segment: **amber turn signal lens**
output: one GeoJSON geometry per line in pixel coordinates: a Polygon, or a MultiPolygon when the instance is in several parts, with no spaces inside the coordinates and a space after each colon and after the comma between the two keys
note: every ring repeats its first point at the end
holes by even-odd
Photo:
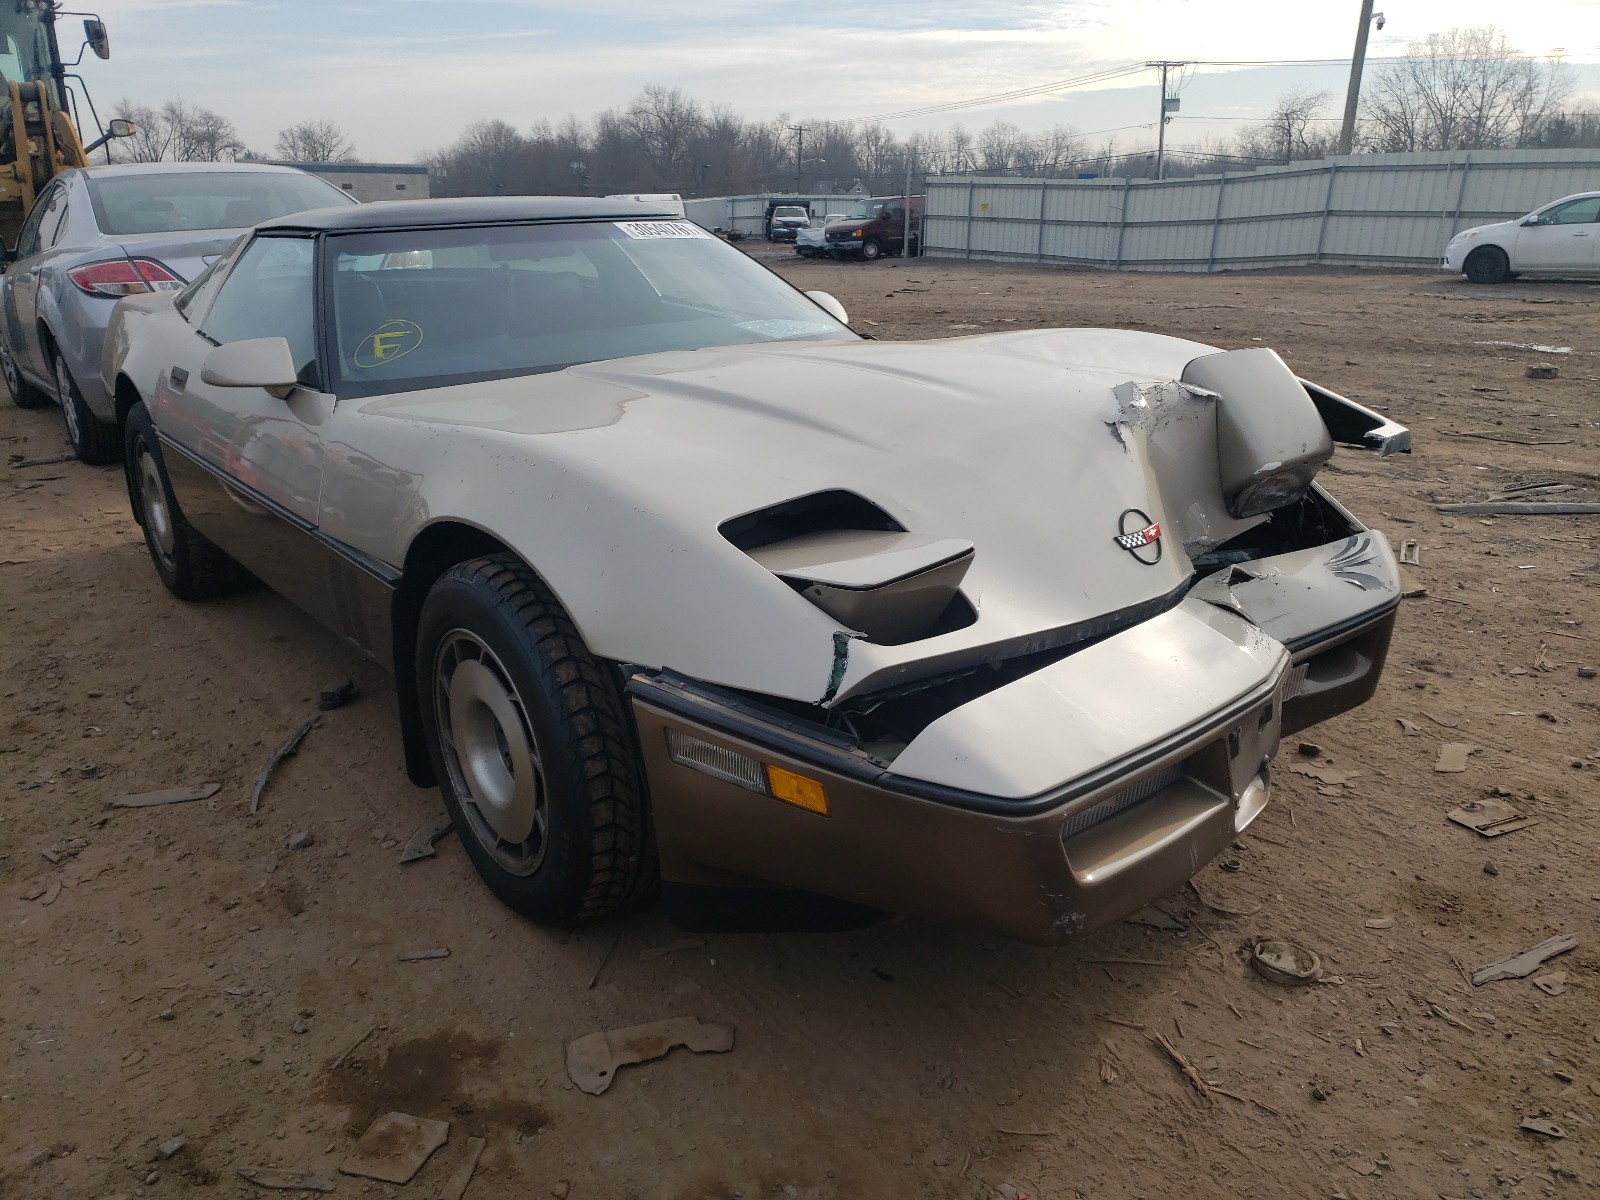
{"type": "Polygon", "coordinates": [[[825,788],[820,782],[769,764],[766,768],[770,794],[775,798],[821,815],[828,815],[829,809],[825,788]]]}

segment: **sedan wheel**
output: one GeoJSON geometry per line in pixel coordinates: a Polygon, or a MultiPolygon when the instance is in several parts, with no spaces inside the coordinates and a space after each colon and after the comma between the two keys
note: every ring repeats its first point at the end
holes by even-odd
{"type": "Polygon", "coordinates": [[[115,426],[101,421],[89,410],[61,355],[58,351],[53,358],[58,401],[63,413],[69,442],[77,458],[88,465],[104,465],[116,462],[121,454],[121,441],[115,426]]]}
{"type": "Polygon", "coordinates": [[[45,407],[53,403],[52,397],[23,378],[11,351],[0,347],[0,372],[3,376],[5,384],[14,404],[19,408],[34,409],[45,407]]]}
{"type": "Polygon", "coordinates": [[[1504,251],[1494,246],[1483,246],[1473,251],[1467,258],[1464,264],[1464,272],[1468,280],[1477,284],[1494,284],[1509,278],[1509,261],[1504,251]]]}
{"type": "Polygon", "coordinates": [[[469,857],[489,888],[510,908],[540,921],[565,924],[595,917],[628,903],[653,882],[657,871],[652,829],[637,752],[613,668],[592,657],[565,611],[539,578],[516,558],[500,554],[451,567],[432,587],[421,608],[414,661],[417,696],[430,755],[445,803],[469,857]]]}

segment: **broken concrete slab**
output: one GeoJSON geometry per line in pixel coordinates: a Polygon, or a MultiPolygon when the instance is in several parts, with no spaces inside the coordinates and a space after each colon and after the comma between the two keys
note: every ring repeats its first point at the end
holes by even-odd
{"type": "Polygon", "coordinates": [[[1461,742],[1449,742],[1441,744],[1434,770],[1438,773],[1457,773],[1466,772],[1469,755],[1477,748],[1473,744],[1461,742]]]}
{"type": "Polygon", "coordinates": [[[467,1149],[466,1156],[457,1166],[439,1192],[440,1200],[463,1200],[486,1144],[486,1139],[470,1136],[467,1140],[467,1149]]]}
{"type": "Polygon", "coordinates": [[[1471,982],[1475,986],[1502,980],[1523,978],[1531,974],[1546,961],[1575,948],[1578,942],[1574,935],[1564,934],[1549,939],[1520,953],[1476,969],[1471,974],[1471,982]]]}
{"type": "Polygon", "coordinates": [[[619,1068],[660,1058],[679,1045],[697,1053],[724,1053],[733,1049],[734,1031],[731,1026],[702,1023],[694,1017],[681,1017],[626,1028],[595,1033],[577,1039],[568,1045],[566,1059],[569,1076],[582,1091],[597,1096],[609,1088],[619,1068]]]}
{"type": "Polygon", "coordinates": [[[448,1122],[391,1112],[379,1117],[370,1125],[339,1168],[340,1173],[396,1184],[406,1184],[412,1179],[433,1153],[447,1142],[450,1127],[448,1122]]]}
{"type": "Polygon", "coordinates": [[[1466,803],[1446,814],[1447,820],[1474,831],[1485,837],[1496,837],[1538,824],[1538,819],[1525,817],[1509,805],[1493,799],[1486,799],[1466,803]]]}

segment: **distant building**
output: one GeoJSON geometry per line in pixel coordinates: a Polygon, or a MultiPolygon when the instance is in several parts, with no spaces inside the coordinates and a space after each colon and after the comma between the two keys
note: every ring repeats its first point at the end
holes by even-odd
{"type": "Polygon", "coordinates": [[[428,166],[404,163],[328,162],[294,162],[275,160],[275,164],[298,168],[320,177],[348,192],[361,202],[431,198],[430,173],[428,166]]]}

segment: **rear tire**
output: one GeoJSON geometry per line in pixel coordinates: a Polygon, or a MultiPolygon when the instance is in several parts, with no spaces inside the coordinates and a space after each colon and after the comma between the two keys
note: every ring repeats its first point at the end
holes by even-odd
{"type": "Polygon", "coordinates": [[[18,408],[27,409],[44,408],[54,403],[54,397],[30,383],[22,376],[11,351],[0,347],[0,371],[13,402],[18,408]]]}
{"type": "Polygon", "coordinates": [[[172,492],[157,436],[143,402],[131,408],[124,427],[125,471],[133,515],[144,531],[145,541],[158,576],[172,594],[188,602],[223,596],[247,588],[254,579],[244,568],[192,528],[183,515],[172,492]]]}
{"type": "Polygon", "coordinates": [[[108,465],[120,460],[122,447],[116,426],[100,421],[87,406],[60,352],[55,351],[53,365],[57,388],[57,400],[62,409],[69,443],[78,459],[88,465],[108,465]]]}
{"type": "Polygon", "coordinates": [[[655,881],[658,868],[642,772],[622,696],[611,671],[590,653],[567,615],[540,579],[515,557],[501,553],[451,567],[431,588],[419,617],[415,670],[423,725],[440,790],[469,857],[486,884],[506,906],[541,923],[570,924],[595,918],[631,902],[655,881]]]}
{"type": "Polygon", "coordinates": [[[863,242],[861,249],[861,256],[863,260],[868,262],[875,261],[883,255],[883,249],[881,243],[874,237],[863,242]]]}
{"type": "Polygon", "coordinates": [[[1464,274],[1469,281],[1478,284],[1494,284],[1506,280],[1510,274],[1508,257],[1502,249],[1494,246],[1485,246],[1475,249],[1464,262],[1464,274]]]}

